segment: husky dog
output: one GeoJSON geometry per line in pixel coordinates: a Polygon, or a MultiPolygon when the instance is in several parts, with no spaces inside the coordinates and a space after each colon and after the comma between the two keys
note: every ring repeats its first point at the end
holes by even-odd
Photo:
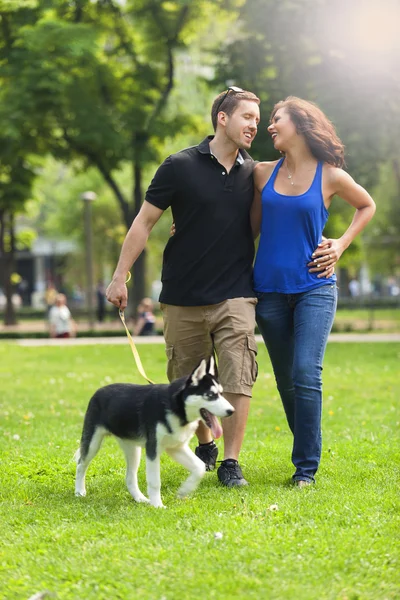
{"type": "Polygon", "coordinates": [[[216,417],[226,417],[233,414],[234,408],[222,395],[222,388],[216,376],[214,358],[203,360],[190,376],[181,378],[169,384],[142,385],[124,384],[113,384],[103,387],[96,391],[89,403],[85,417],[80,446],[75,456],[77,462],[75,492],[76,496],[86,496],[85,475],[90,463],[98,451],[105,436],[115,435],[125,455],[126,463],[126,483],[129,491],[136,502],[148,502],[155,507],[163,507],[160,491],[160,456],[164,450],[177,462],[190,471],[190,475],[178,489],[178,496],[183,497],[195,490],[205,473],[205,464],[192,451],[188,445],[198,426],[200,420],[210,428],[215,439],[222,435],[222,429],[216,417]],[[139,491],[137,475],[142,447],[146,450],[146,471],[148,499],[139,491]]]}

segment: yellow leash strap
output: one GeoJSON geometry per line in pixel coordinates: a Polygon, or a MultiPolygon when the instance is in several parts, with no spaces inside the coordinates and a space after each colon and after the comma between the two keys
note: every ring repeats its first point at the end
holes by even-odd
{"type": "MultiPolygon", "coordinates": [[[[143,378],[147,380],[151,384],[155,384],[152,380],[148,378],[143,368],[139,354],[135,344],[129,331],[125,321],[124,313],[120,308],[119,315],[121,320],[124,326],[128,339],[135,361],[137,367],[139,371],[143,378]]],[[[130,272],[128,272],[128,278],[126,283],[130,282],[131,276],[130,272]]]]}

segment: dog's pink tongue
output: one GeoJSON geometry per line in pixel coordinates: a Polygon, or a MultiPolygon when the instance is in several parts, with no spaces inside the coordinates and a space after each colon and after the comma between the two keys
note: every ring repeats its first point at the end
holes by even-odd
{"type": "Polygon", "coordinates": [[[218,439],[222,436],[223,432],[222,428],[216,416],[209,413],[209,415],[211,422],[211,431],[214,439],[218,439]]]}

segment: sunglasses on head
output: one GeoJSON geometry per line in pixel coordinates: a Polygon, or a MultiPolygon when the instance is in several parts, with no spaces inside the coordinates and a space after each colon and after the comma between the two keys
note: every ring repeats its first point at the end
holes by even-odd
{"type": "Polygon", "coordinates": [[[222,98],[219,103],[217,109],[217,113],[220,111],[221,107],[226,99],[230,92],[237,93],[245,91],[243,89],[236,86],[230,86],[222,97],[222,98]]]}

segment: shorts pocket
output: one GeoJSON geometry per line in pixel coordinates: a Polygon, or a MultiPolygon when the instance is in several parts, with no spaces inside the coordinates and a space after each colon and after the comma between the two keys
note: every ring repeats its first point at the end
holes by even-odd
{"type": "Polygon", "coordinates": [[[257,352],[258,352],[257,345],[255,339],[253,335],[247,335],[245,341],[244,348],[243,365],[241,381],[244,384],[252,386],[255,382],[257,378],[258,372],[258,365],[256,360],[257,352]]]}
{"type": "Polygon", "coordinates": [[[173,359],[174,355],[174,346],[166,346],[166,348],[165,349],[167,358],[169,361],[173,359]]]}

